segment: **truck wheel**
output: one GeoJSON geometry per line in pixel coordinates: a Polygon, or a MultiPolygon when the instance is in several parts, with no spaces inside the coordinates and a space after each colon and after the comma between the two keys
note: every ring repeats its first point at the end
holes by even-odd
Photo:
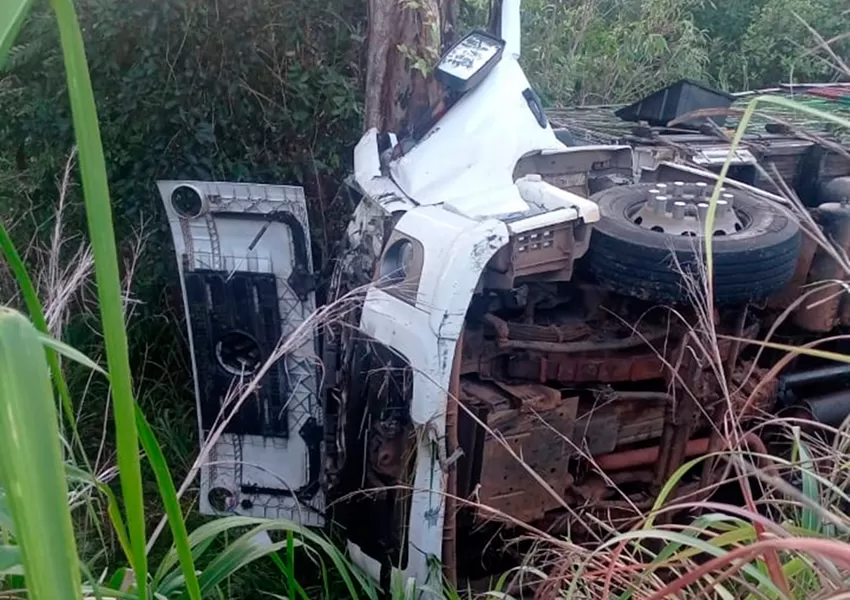
{"type": "MultiPolygon", "coordinates": [[[[590,269],[600,284],[614,292],[651,301],[676,303],[690,299],[681,273],[697,276],[704,268],[704,219],[711,190],[709,186],[676,183],[660,189],[651,184],[620,186],[602,191],[591,198],[599,205],[600,219],[593,228],[588,259],[590,269]]],[[[792,278],[799,253],[801,236],[798,224],[791,214],[779,206],[736,190],[723,195],[718,203],[713,241],[715,302],[736,303],[761,301],[779,290],[792,278]]]]}

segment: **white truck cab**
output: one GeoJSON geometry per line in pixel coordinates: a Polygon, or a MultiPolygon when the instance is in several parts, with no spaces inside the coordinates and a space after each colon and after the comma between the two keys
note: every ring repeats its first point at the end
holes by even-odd
{"type": "MultiPolygon", "coordinates": [[[[570,152],[555,136],[518,62],[518,38],[505,42],[477,31],[465,38],[445,56],[439,68],[466,77],[484,75],[475,85],[456,94],[448,111],[404,153],[387,161],[381,158],[395,147],[379,148],[380,132],[368,130],[355,149],[354,183],[363,197],[348,230],[348,254],[341,257],[339,277],[352,279],[359,259],[376,275],[357,300],[359,321],[337,341],[325,339],[325,355],[355,351],[338,345],[361,335],[377,346],[410,369],[408,416],[417,440],[410,484],[413,490],[404,519],[405,540],[403,572],[423,584],[436,575],[428,566],[441,559],[450,454],[446,436],[446,412],[454,372],[457,378],[458,348],[471,298],[487,277],[513,279],[530,273],[544,274],[555,280],[569,278],[574,260],[586,250],[590,227],[599,217],[597,206],[580,195],[558,188],[532,172],[516,177],[520,161],[570,152]]],[[[328,447],[348,442],[324,430],[326,402],[320,395],[334,389],[334,382],[322,381],[340,370],[321,367],[316,340],[303,329],[316,307],[310,280],[312,261],[304,195],[299,187],[216,182],[164,181],[159,183],[175,244],[186,305],[202,439],[208,439],[238,399],[240,385],[245,386],[287,335],[302,338],[269,367],[253,396],[240,407],[218,437],[201,472],[201,511],[208,514],[236,514],[289,519],[317,527],[325,523],[327,479],[322,474],[329,455],[348,453],[328,447]]],[[[383,556],[370,556],[369,545],[356,535],[348,542],[354,559],[380,579],[383,556]]],[[[519,2],[505,2],[503,24],[517,21],[519,2]]],[[[343,405],[334,410],[336,420],[346,411],[343,405]]]]}
{"type": "MultiPolygon", "coordinates": [[[[623,325],[631,305],[642,316],[649,302],[672,300],[680,283],[667,264],[672,248],[683,265],[693,260],[703,199],[671,213],[650,184],[631,186],[639,177],[630,146],[564,146],[553,130],[519,64],[519,0],[503,0],[502,39],[486,32],[471,32],[444,55],[434,74],[445,88],[445,109],[410,139],[370,129],[355,148],[353,187],[360,197],[339,253],[327,303],[318,322],[305,197],[300,187],[221,182],[165,181],[159,183],[175,246],[190,336],[201,439],[211,448],[201,471],[201,512],[290,519],[311,526],[339,525],[353,559],[382,583],[396,572],[421,584],[434,584],[469,557],[459,547],[461,536],[494,516],[462,508],[458,499],[473,499],[518,522],[549,522],[565,501],[605,505],[613,491],[586,483],[593,478],[580,456],[608,457],[615,482],[619,469],[639,483],[657,479],[682,462],[690,433],[672,429],[662,355],[685,337],[668,323],[641,317],[641,336],[623,325]],[[608,222],[587,278],[576,278],[576,261],[588,252],[592,230],[603,218],[608,222]],[[628,449],[665,438],[673,449],[643,464],[628,449]],[[602,201],[590,200],[589,174],[618,188],[602,201]],[[601,312],[606,286],[617,293],[614,304],[623,320],[601,312]],[[662,229],[672,223],[678,228],[672,237],[662,229]]],[[[737,303],[760,299],[785,285],[794,271],[799,244],[797,225],[777,208],[765,208],[735,191],[735,207],[729,206],[728,235],[714,244],[749,257],[754,238],[765,239],[764,280],[751,294],[730,272],[728,286],[719,278],[715,285],[737,303]],[[747,250],[736,250],[737,237],[748,237],[747,250]]],[[[751,281],[761,278],[760,269],[730,256],[751,281]]],[[[680,189],[703,195],[705,184],[683,183],[680,189]]]]}

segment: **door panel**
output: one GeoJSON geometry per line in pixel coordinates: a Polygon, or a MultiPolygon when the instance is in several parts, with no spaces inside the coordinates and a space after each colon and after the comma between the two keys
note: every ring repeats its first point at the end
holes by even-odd
{"type": "Polygon", "coordinates": [[[322,413],[317,391],[316,344],[313,331],[303,325],[315,309],[306,201],[301,187],[218,182],[164,181],[157,184],[167,212],[179,268],[191,349],[199,424],[202,440],[214,439],[213,431],[232,413],[220,436],[216,438],[201,472],[200,510],[206,514],[234,513],[260,517],[292,519],[308,525],[321,525],[324,500],[319,484],[322,413]],[[263,370],[255,390],[248,394],[245,388],[263,370]]]}

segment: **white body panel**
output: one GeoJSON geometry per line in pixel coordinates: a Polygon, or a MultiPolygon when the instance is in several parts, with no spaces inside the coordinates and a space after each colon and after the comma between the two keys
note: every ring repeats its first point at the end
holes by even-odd
{"type": "MultiPolygon", "coordinates": [[[[414,490],[407,533],[408,545],[408,562],[404,574],[424,584],[439,582],[440,573],[429,572],[429,558],[441,558],[446,476],[440,462],[445,456],[445,412],[449,382],[456,348],[468,306],[484,267],[495,252],[510,241],[506,224],[495,220],[477,222],[448,213],[439,207],[422,207],[403,215],[395,229],[419,240],[425,249],[424,262],[420,282],[420,292],[414,306],[378,289],[369,290],[363,308],[360,326],[366,334],[394,349],[416,366],[413,377],[413,398],[410,412],[413,423],[420,431],[413,485],[414,490]]],[[[369,568],[370,561],[364,561],[362,566],[369,568]]]]}
{"type": "Polygon", "coordinates": [[[514,184],[513,173],[519,159],[530,153],[544,151],[563,151],[567,148],[558,141],[550,126],[540,126],[522,94],[530,86],[517,61],[504,56],[483,82],[454,105],[422,140],[406,154],[391,163],[390,172],[392,178],[402,191],[419,205],[444,205],[447,209],[473,219],[493,218],[526,212],[531,209],[514,184]]]}
{"type": "MultiPolygon", "coordinates": [[[[312,269],[305,200],[301,187],[225,183],[164,181],[157,183],[167,212],[174,243],[184,300],[186,296],[185,274],[192,271],[209,270],[227,273],[240,271],[274,274],[277,287],[282,336],[290,336],[315,310],[315,295],[310,291],[302,300],[288,284],[294,262],[294,241],[291,227],[281,222],[270,222],[269,215],[284,211],[294,216],[306,235],[308,269],[312,269]],[[187,187],[196,191],[204,201],[201,214],[191,218],[181,217],[171,203],[172,192],[179,187],[187,187]],[[249,218],[237,218],[233,215],[244,215],[249,218]]],[[[223,434],[215,443],[201,469],[200,511],[206,514],[228,513],[259,517],[292,519],[310,525],[322,525],[324,501],[321,489],[307,502],[300,502],[290,493],[309,484],[309,449],[298,432],[311,417],[321,424],[322,414],[317,395],[316,347],[311,335],[284,358],[288,376],[290,397],[286,399],[289,436],[285,438],[271,436],[223,434]],[[227,490],[230,494],[224,510],[215,510],[208,495],[212,489],[227,490]],[[243,488],[280,490],[281,494],[243,493],[243,488]]],[[[191,332],[192,316],[186,303],[186,317],[190,332],[189,339],[193,357],[196,397],[200,398],[198,371],[191,332]]],[[[198,405],[200,436],[203,443],[210,434],[201,424],[201,409],[198,405]]]]}

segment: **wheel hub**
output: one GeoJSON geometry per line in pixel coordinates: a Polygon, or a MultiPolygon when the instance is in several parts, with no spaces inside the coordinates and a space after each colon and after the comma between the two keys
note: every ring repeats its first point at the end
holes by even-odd
{"type": "MultiPolygon", "coordinates": [[[[629,217],[632,222],[643,228],[666,234],[699,237],[704,236],[704,225],[708,210],[712,189],[704,182],[688,183],[678,181],[671,184],[659,183],[651,189],[639,192],[643,197],[643,201],[632,210],[629,217]]],[[[734,208],[734,194],[727,192],[723,187],[717,206],[713,228],[713,236],[733,234],[744,229],[744,224],[734,208]]]]}

